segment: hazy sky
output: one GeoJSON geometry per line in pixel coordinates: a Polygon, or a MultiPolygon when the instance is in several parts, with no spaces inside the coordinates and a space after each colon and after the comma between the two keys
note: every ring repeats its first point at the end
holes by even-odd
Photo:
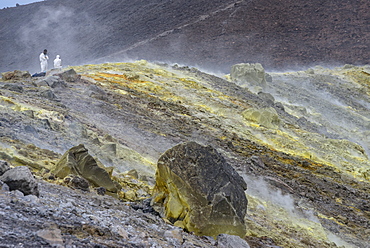
{"type": "Polygon", "coordinates": [[[41,1],[43,0],[0,0],[0,9],[4,8],[5,7],[15,7],[17,3],[21,5],[29,4],[29,3],[41,1]]]}

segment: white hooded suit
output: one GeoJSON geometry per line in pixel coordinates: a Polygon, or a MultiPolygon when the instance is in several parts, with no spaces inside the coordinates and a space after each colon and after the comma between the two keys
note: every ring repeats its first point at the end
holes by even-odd
{"type": "Polygon", "coordinates": [[[62,62],[60,58],[60,55],[57,55],[55,60],[54,61],[54,68],[58,69],[62,68],[62,62]]]}
{"type": "Polygon", "coordinates": [[[49,59],[47,55],[43,53],[41,53],[39,57],[40,61],[41,68],[41,72],[46,72],[48,68],[48,62],[47,60],[49,59]]]}

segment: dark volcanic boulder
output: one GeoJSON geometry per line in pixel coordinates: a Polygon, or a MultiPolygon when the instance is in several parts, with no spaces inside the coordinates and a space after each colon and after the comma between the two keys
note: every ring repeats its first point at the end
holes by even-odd
{"type": "Polygon", "coordinates": [[[66,152],[58,162],[52,170],[52,173],[61,178],[64,178],[70,174],[78,175],[84,178],[88,181],[95,186],[99,187],[103,187],[111,192],[117,192],[118,184],[112,181],[107,171],[103,168],[99,167],[95,159],[89,154],[87,150],[82,143],[80,145],[73,147],[66,152]]]}
{"type": "Polygon", "coordinates": [[[246,183],[215,149],[209,146],[203,146],[193,142],[178,145],[168,150],[159,158],[156,173],[156,183],[153,194],[152,206],[162,215],[176,225],[196,234],[216,237],[219,234],[224,233],[244,237],[245,233],[245,227],[244,218],[247,208],[247,200],[244,192],[247,188],[246,183]]]}
{"type": "Polygon", "coordinates": [[[6,171],[0,178],[0,180],[8,185],[10,190],[17,190],[21,191],[24,195],[30,195],[30,194],[34,195],[39,196],[39,191],[37,182],[28,167],[24,166],[20,166],[16,167],[6,171]]]}

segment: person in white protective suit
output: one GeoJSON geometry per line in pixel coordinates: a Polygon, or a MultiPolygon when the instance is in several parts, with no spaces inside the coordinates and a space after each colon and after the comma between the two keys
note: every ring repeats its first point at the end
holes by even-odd
{"type": "Polygon", "coordinates": [[[62,62],[60,58],[60,55],[57,55],[54,61],[54,68],[57,69],[61,69],[62,67],[62,62]]]}
{"type": "Polygon", "coordinates": [[[40,55],[39,57],[40,61],[41,68],[41,72],[46,72],[48,68],[48,60],[49,58],[47,54],[47,50],[45,48],[44,50],[40,55]]]}

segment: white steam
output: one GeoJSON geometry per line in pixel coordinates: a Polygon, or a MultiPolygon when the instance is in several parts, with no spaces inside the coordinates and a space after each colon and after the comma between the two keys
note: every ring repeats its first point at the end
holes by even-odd
{"type": "Polygon", "coordinates": [[[76,33],[72,22],[74,14],[72,10],[70,10],[65,7],[60,7],[57,9],[53,9],[45,7],[42,7],[33,17],[31,21],[28,25],[21,27],[18,32],[19,32],[20,42],[21,42],[30,49],[36,47],[45,48],[50,46],[57,47],[65,48],[68,42],[70,47],[75,42],[69,43],[73,41],[76,33]]]}
{"type": "MultiPolygon", "coordinates": [[[[281,190],[271,187],[269,183],[262,177],[256,177],[244,174],[243,173],[243,177],[248,186],[247,194],[252,197],[254,197],[265,202],[269,205],[276,206],[285,210],[291,220],[286,221],[290,221],[296,225],[310,226],[309,222],[316,223],[316,228],[320,228],[315,232],[322,232],[326,237],[329,241],[334,242],[336,245],[350,248],[354,247],[343,240],[338,236],[334,234],[328,230],[323,228],[319,219],[316,215],[314,209],[305,203],[305,199],[301,199],[297,202],[291,195],[287,194],[283,194],[281,190]]],[[[281,219],[278,215],[280,211],[277,211],[277,216],[271,216],[268,218],[272,218],[281,219]]],[[[256,207],[265,211],[266,211],[265,207],[261,205],[256,207]]],[[[282,182],[281,182],[285,187],[289,187],[282,182]]],[[[315,225],[311,225],[311,228],[315,226],[315,225]]]]}
{"type": "Polygon", "coordinates": [[[296,210],[294,200],[290,195],[283,195],[280,189],[273,190],[269,185],[263,178],[259,177],[257,178],[243,174],[243,179],[248,183],[248,188],[247,193],[250,195],[271,203],[281,207],[288,211],[291,214],[296,214],[296,210]]]}
{"type": "Polygon", "coordinates": [[[17,32],[18,37],[17,41],[21,47],[27,48],[26,55],[28,59],[33,58],[28,63],[38,65],[38,56],[44,49],[48,49],[49,61],[49,70],[56,55],[60,55],[64,66],[69,65],[75,65],[84,62],[88,55],[86,43],[94,39],[94,34],[102,36],[104,33],[104,29],[85,13],[63,6],[53,7],[46,7],[42,6],[31,18],[29,23],[19,28],[17,32]]]}

